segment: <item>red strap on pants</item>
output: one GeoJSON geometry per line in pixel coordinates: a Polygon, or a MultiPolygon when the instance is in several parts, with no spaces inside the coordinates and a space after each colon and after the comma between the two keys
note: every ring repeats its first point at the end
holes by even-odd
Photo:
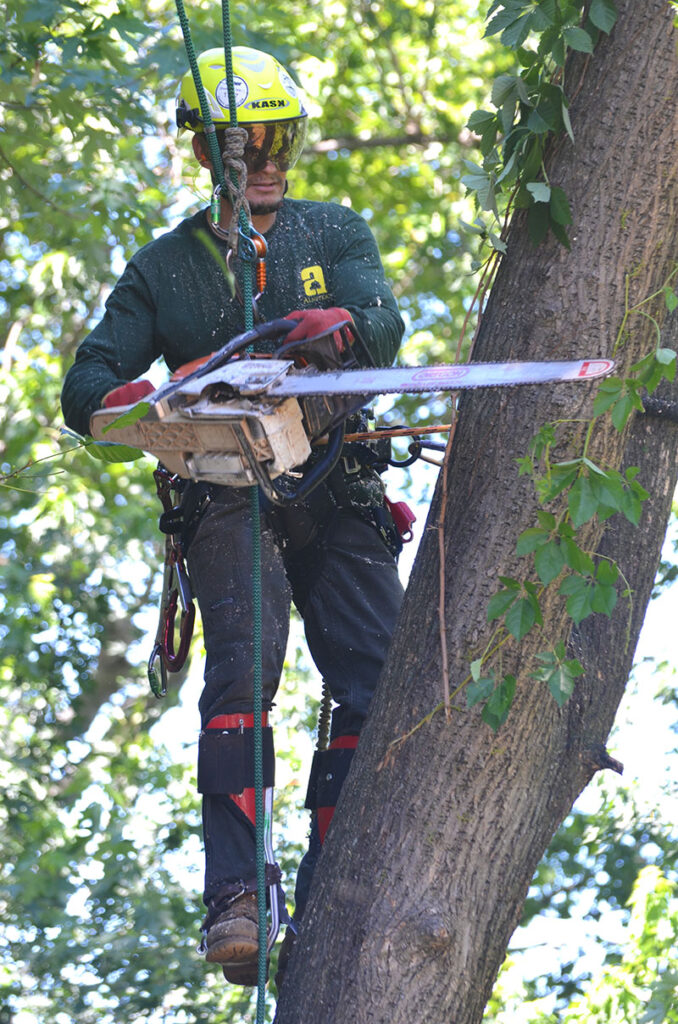
{"type": "MultiPolygon", "coordinates": [[[[318,806],[316,810],[320,843],[324,843],[327,832],[335,811],[335,806],[318,806]]],[[[354,750],[357,748],[359,737],[358,735],[345,735],[337,738],[330,743],[328,749],[350,749],[354,750]]]]}

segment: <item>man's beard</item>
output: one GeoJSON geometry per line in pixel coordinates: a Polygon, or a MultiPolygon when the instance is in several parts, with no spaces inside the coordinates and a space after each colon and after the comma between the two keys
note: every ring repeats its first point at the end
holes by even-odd
{"type": "Polygon", "coordinates": [[[250,203],[250,211],[252,215],[265,215],[277,212],[281,208],[283,201],[282,196],[280,199],[274,202],[250,203]]]}

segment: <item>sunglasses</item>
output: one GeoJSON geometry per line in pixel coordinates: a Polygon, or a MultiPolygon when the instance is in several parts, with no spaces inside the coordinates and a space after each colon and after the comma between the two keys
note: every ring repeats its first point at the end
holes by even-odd
{"type": "Polygon", "coordinates": [[[256,173],[264,169],[269,160],[280,171],[285,172],[295,165],[303,148],[306,135],[306,117],[285,122],[258,123],[241,125],[247,130],[248,138],[244,152],[244,160],[249,173],[256,173]]]}

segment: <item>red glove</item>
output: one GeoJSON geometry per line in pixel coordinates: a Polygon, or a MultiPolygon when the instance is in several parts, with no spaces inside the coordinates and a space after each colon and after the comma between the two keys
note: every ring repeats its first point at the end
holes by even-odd
{"type": "MultiPolygon", "coordinates": [[[[284,318],[299,322],[297,326],[292,329],[286,337],[285,343],[311,338],[325,332],[334,325],[343,321],[353,322],[350,313],[345,309],[337,307],[332,307],[328,309],[311,309],[291,312],[284,318]]],[[[340,335],[335,331],[335,339],[338,344],[339,351],[343,351],[340,342],[340,335]]],[[[353,341],[349,326],[349,336],[353,341]]]]}
{"type": "Polygon", "coordinates": [[[113,390],[104,396],[102,403],[102,408],[110,408],[129,405],[136,403],[149,394],[156,390],[153,384],[149,380],[144,379],[127,383],[113,390]]]}

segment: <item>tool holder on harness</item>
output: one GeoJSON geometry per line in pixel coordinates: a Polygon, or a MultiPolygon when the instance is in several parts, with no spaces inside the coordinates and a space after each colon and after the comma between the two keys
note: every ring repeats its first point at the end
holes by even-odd
{"type": "Polygon", "coordinates": [[[181,481],[160,464],[154,472],[157,493],[163,507],[160,526],[165,535],[164,570],[159,619],[155,642],[147,666],[147,673],[152,692],[158,699],[167,693],[167,672],[178,672],[183,668],[189,651],[195,620],[195,607],[178,531],[175,527],[179,527],[178,509],[172,501],[172,492],[180,489],[181,481]],[[179,603],[181,603],[181,613],[178,649],[175,645],[175,631],[176,615],[179,603]],[[159,661],[159,677],[155,666],[159,661]]]}

